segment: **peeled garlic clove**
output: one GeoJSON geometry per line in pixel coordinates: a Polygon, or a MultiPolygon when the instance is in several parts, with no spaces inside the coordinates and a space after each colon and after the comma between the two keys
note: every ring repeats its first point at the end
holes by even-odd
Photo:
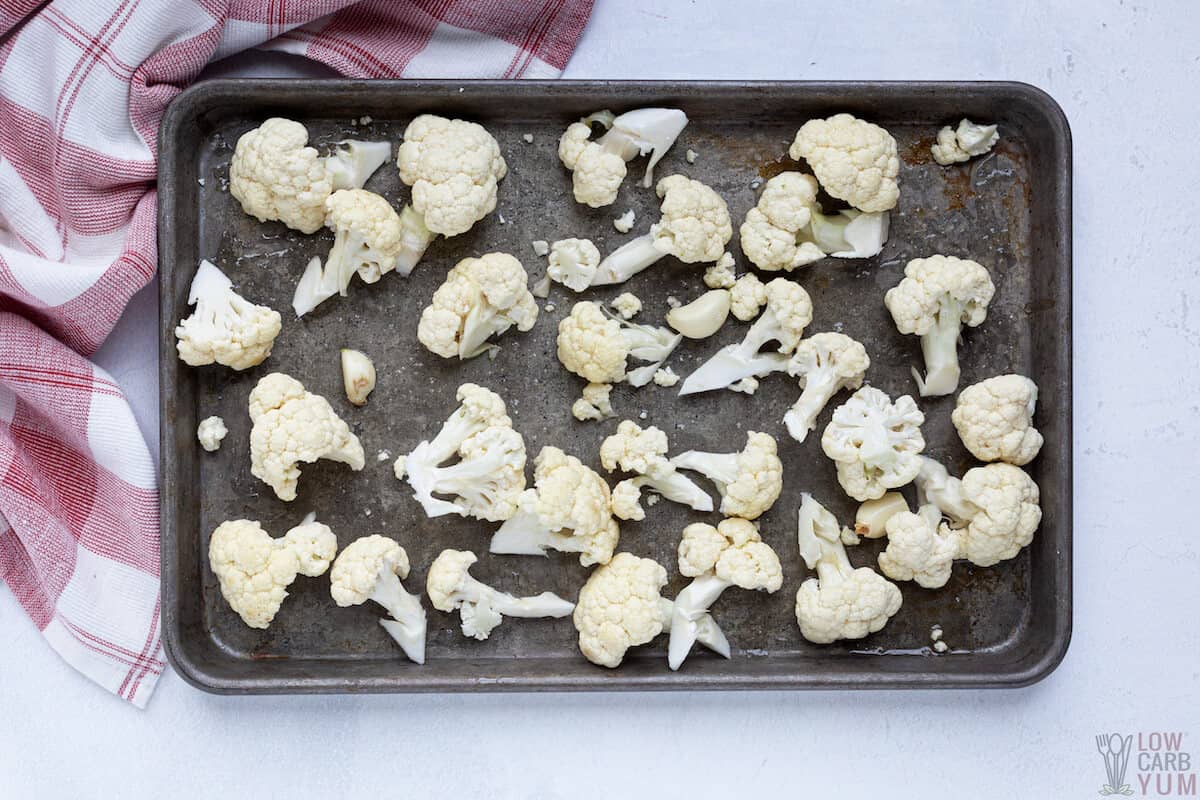
{"type": "Polygon", "coordinates": [[[360,351],[351,349],[341,349],[341,362],[345,391],[348,399],[353,405],[361,406],[365,404],[368,396],[375,387],[376,383],[376,370],[370,358],[360,351]]]}
{"type": "Polygon", "coordinates": [[[904,496],[898,492],[888,492],[879,498],[863,502],[856,513],[855,524],[855,533],[863,537],[873,539],[882,537],[886,535],[885,527],[888,520],[897,513],[910,511],[904,496]]]}
{"type": "Polygon", "coordinates": [[[731,293],[725,289],[718,289],[707,292],[688,304],[672,309],[666,316],[667,323],[675,330],[689,339],[701,339],[709,337],[721,328],[728,316],[731,305],[731,293]]]}

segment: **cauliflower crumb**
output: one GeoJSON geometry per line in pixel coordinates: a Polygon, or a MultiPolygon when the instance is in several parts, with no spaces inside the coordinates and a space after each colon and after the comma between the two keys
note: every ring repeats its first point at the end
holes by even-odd
{"type": "Polygon", "coordinates": [[[398,480],[404,480],[406,473],[406,465],[407,455],[401,455],[394,461],[393,469],[395,476],[398,480]]]}
{"type": "Polygon", "coordinates": [[[656,385],[664,387],[671,387],[676,385],[681,377],[677,374],[668,366],[668,367],[658,369],[654,374],[653,381],[656,385]]]}
{"type": "Polygon", "coordinates": [[[943,631],[940,625],[936,624],[931,627],[930,636],[931,641],[936,642],[942,639],[943,635],[943,631]]]}
{"type": "Polygon", "coordinates": [[[933,649],[938,653],[945,653],[949,648],[945,641],[937,640],[933,645],[933,649]]]}
{"type": "Polygon", "coordinates": [[[639,313],[642,309],[642,303],[640,299],[630,292],[626,292],[619,295],[611,301],[612,308],[618,312],[622,318],[627,320],[631,319],[639,313]]]}
{"type": "Polygon", "coordinates": [[[728,387],[731,391],[743,393],[749,395],[753,395],[759,387],[759,381],[753,377],[746,377],[732,384],[728,387]]]}
{"type": "Polygon", "coordinates": [[[372,513],[371,509],[367,508],[368,509],[364,509],[364,516],[370,517],[372,513]]]}
{"type": "Polygon", "coordinates": [[[228,431],[222,418],[218,416],[210,416],[201,421],[197,430],[197,437],[203,449],[209,452],[215,452],[220,446],[228,431]]]}
{"type": "Polygon", "coordinates": [[[527,133],[523,134],[522,138],[525,143],[532,143],[534,138],[532,134],[527,133]]]}
{"type": "Polygon", "coordinates": [[[855,546],[861,544],[861,537],[851,528],[843,526],[840,533],[840,538],[843,545],[850,546],[855,546]]]}
{"type": "Polygon", "coordinates": [[[556,305],[553,303],[546,303],[544,306],[544,311],[548,313],[553,313],[556,309],[556,305]]]}
{"type": "Polygon", "coordinates": [[[711,289],[730,289],[735,285],[737,278],[735,271],[735,263],[731,253],[725,252],[715,264],[706,269],[703,280],[706,286],[711,289]]]}
{"type": "Polygon", "coordinates": [[[199,178],[198,177],[197,182],[201,187],[205,187],[205,179],[203,178],[199,178]]]}
{"type": "Polygon", "coordinates": [[[549,243],[544,240],[533,240],[531,245],[536,255],[540,256],[544,256],[548,255],[550,248],[549,243]]]}
{"type": "Polygon", "coordinates": [[[648,494],[645,499],[645,503],[647,507],[652,507],[658,503],[661,498],[658,494],[648,494]]]}
{"type": "Polygon", "coordinates": [[[497,212],[498,214],[498,222],[502,225],[507,224],[505,218],[502,213],[503,212],[497,212]]]}
{"type": "Polygon", "coordinates": [[[616,230],[621,233],[627,233],[632,229],[635,219],[635,213],[631,208],[613,220],[613,225],[616,230]]]}
{"type": "Polygon", "coordinates": [[[373,118],[368,115],[364,115],[358,119],[358,123],[364,126],[369,125],[373,122],[373,118]]]}
{"type": "Polygon", "coordinates": [[[763,180],[757,176],[751,181],[749,185],[752,190],[756,190],[763,184],[763,180]]]}
{"type": "Polygon", "coordinates": [[[639,419],[640,419],[644,420],[648,418],[648,413],[646,410],[642,410],[639,414],[639,419]]]}
{"type": "Polygon", "coordinates": [[[668,306],[672,309],[678,308],[683,304],[677,298],[673,296],[668,296],[667,301],[668,306]]]}
{"type": "Polygon", "coordinates": [[[691,149],[687,149],[685,155],[685,159],[688,164],[694,164],[698,156],[697,152],[691,149]]]}
{"type": "Polygon", "coordinates": [[[376,461],[382,463],[391,460],[391,455],[389,451],[385,449],[381,449],[383,450],[379,450],[376,456],[376,461]]]}

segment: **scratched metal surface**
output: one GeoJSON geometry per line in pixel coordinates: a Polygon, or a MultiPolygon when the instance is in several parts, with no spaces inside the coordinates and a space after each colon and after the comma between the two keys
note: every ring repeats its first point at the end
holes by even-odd
{"type": "MultiPolygon", "coordinates": [[[[1014,685],[1035,680],[1054,667],[1066,646],[1070,622],[1069,135],[1053,104],[1035,92],[1013,85],[614,84],[408,84],[228,82],[208,85],[179,99],[163,127],[162,226],[164,621],[169,654],[188,680],[216,691],[457,690],[479,689],[1014,685]],[[756,200],[755,180],[802,166],[785,157],[794,130],[807,118],[849,109],[885,126],[900,143],[902,192],[883,254],[865,261],[826,260],[791,275],[811,293],[816,311],[809,333],[839,329],[865,343],[873,361],[867,381],[894,396],[915,391],[909,369],[920,360],[918,339],[897,333],[881,300],[911,258],[940,252],[972,257],[987,266],[998,289],[985,324],[966,333],[961,349],[962,385],[1005,372],[1029,373],[1043,389],[1037,418],[1047,445],[1031,471],[1042,487],[1045,517],[1036,542],[1012,561],[984,570],[960,561],[948,586],[933,592],[905,583],[903,608],[883,631],[864,640],[817,647],[800,638],[793,611],[795,590],[809,574],[798,557],[794,519],[801,491],[812,492],[846,522],[857,507],[841,490],[818,442],[831,407],[803,446],[788,438],[780,420],[799,390],[786,375],[770,376],[753,398],[726,391],[679,399],[672,388],[617,386],[613,398],[618,417],[599,423],[578,424],[568,411],[583,382],[561,368],[554,355],[556,325],[578,298],[556,284],[532,332],[505,334],[496,360],[446,361],[426,352],[415,339],[416,320],[448,269],[461,258],[495,250],[514,254],[536,281],[545,269],[529,242],[588,236],[606,253],[657,219],[657,199],[638,182],[644,162],[634,162],[615,206],[595,211],[570,201],[570,176],[556,160],[556,138],[568,122],[597,107],[624,109],[652,103],[682,106],[692,120],[656,174],[682,173],[710,184],[727,201],[736,226],[756,200]],[[456,616],[429,611],[428,662],[421,668],[406,661],[378,624],[378,607],[336,608],[329,596],[329,577],[298,578],[270,630],[246,628],[226,604],[204,559],[210,532],[223,520],[247,516],[279,536],[311,509],[333,528],[342,546],[362,535],[382,533],[403,543],[414,565],[407,586],[421,591],[428,564],[445,547],[474,550],[482,557],[472,574],[517,595],[551,590],[574,600],[588,572],[566,553],[546,559],[486,554],[492,524],[452,517],[428,520],[378,452],[405,453],[455,409],[454,388],[468,380],[501,393],[532,457],[542,445],[558,445],[598,469],[598,444],[625,417],[664,428],[675,451],[741,449],[747,429],[774,434],[785,465],[785,492],[759,526],[784,563],[785,587],[774,595],[729,590],[712,609],[735,649],[729,662],[697,650],[678,674],[665,669],[665,637],[634,651],[617,672],[593,667],[579,655],[571,619],[505,622],[483,643],[461,637],[456,616]],[[496,136],[509,166],[495,213],[461,236],[435,242],[410,279],[391,274],[373,287],[355,281],[347,298],[334,298],[300,322],[289,312],[293,287],[306,261],[332,244],[328,230],[307,236],[247,217],[226,190],[228,162],[239,134],[278,113],[305,122],[317,147],[349,137],[397,141],[411,116],[428,109],[478,119],[496,136]],[[368,464],[360,474],[328,461],[304,466],[297,501],[284,503],[249,473],[247,394],[262,374],[285,371],[328,399],[364,442],[368,464]],[[245,297],[281,310],[285,323],[270,360],[246,372],[184,366],[174,358],[171,328],[183,314],[189,277],[202,256],[226,270],[245,297]],[[948,170],[932,162],[927,151],[937,127],[963,114],[1001,122],[1002,139],[994,154],[948,170]],[[365,350],[378,366],[378,387],[362,410],[348,404],[341,387],[338,348],[365,350]],[[231,431],[219,453],[205,454],[195,443],[196,420],[220,414],[231,431]],[[930,650],[929,629],[940,623],[952,651],[939,657],[930,650]],[[617,234],[610,220],[630,207],[637,215],[633,234],[617,234]]],[[[702,270],[668,258],[623,286],[594,289],[583,296],[603,302],[628,289],[644,300],[640,323],[663,324],[669,296],[686,301],[703,292],[702,270]]],[[[684,525],[710,516],[660,501],[641,523],[623,523],[620,549],[657,559],[670,572],[669,597],[687,583],[675,569],[675,548],[684,525]]],[[[954,398],[922,399],[928,452],[959,475],[973,464],[949,421],[954,398]]],[[[683,376],[747,328],[732,318],[715,337],[684,342],[668,363],[683,376]]],[[[390,163],[366,184],[400,207],[409,195],[390,163]]],[[[874,564],[879,542],[848,550],[855,565],[874,564]]],[[[745,271],[736,236],[729,246],[745,271]]]]}

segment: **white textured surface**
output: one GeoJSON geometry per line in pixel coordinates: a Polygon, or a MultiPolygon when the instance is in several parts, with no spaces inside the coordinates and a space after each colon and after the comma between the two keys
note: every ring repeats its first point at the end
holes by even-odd
{"type": "MultiPolygon", "coordinates": [[[[281,796],[285,789],[342,796],[376,787],[407,796],[517,797],[726,796],[752,788],[777,796],[1094,797],[1105,777],[1093,736],[1101,731],[1182,730],[1195,767],[1200,755],[1199,539],[1183,496],[1191,491],[1200,427],[1200,265],[1193,246],[1196,172],[1193,141],[1200,18],[1191,2],[997,2],[974,6],[953,0],[925,0],[883,16],[874,2],[827,4],[603,0],[566,74],[579,78],[1014,79],[1036,83],[1060,100],[1072,123],[1075,143],[1076,538],[1075,637],[1064,664],[1047,681],[1026,690],[999,692],[231,698],[204,695],[169,674],[143,714],[89,684],[56,659],[6,591],[0,597],[0,797],[281,796]]],[[[155,454],[154,295],[150,288],[138,297],[99,360],[130,392],[155,454]]],[[[237,73],[263,66],[244,59],[237,73]]]]}

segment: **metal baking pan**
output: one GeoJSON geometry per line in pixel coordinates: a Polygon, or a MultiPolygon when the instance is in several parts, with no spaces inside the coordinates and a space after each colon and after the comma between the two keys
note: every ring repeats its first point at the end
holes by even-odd
{"type": "MultiPolygon", "coordinates": [[[[229,693],[417,691],[947,687],[1009,687],[1032,683],[1050,673],[1066,652],[1071,629],[1071,147],[1068,123],[1056,102],[1036,88],[1014,83],[579,82],[251,81],[209,81],[183,93],[169,108],[160,131],[162,566],[164,643],[171,661],[186,680],[206,690],[229,693]],[[570,177],[556,159],[556,140],[568,122],[599,108],[621,110],[648,105],[680,106],[692,120],[656,174],[682,173],[709,182],[727,201],[736,226],[755,201],[757,180],[795,166],[785,155],[796,128],[810,118],[845,110],[886,126],[900,144],[902,193],[882,255],[861,263],[829,259],[794,274],[815,300],[814,332],[839,328],[865,342],[873,360],[867,381],[894,395],[915,392],[909,366],[921,362],[918,339],[897,333],[881,301],[910,258],[941,252],[973,257],[989,268],[998,289],[986,323],[964,335],[962,386],[1009,370],[1033,376],[1041,388],[1037,420],[1046,444],[1031,470],[1041,489],[1044,519],[1033,543],[1015,559],[985,570],[959,562],[949,585],[935,592],[903,583],[904,607],[883,631],[863,640],[816,647],[801,639],[793,613],[795,589],[808,575],[798,555],[795,531],[800,492],[811,491],[846,522],[856,507],[842,492],[814,434],[802,446],[788,438],[779,420],[799,391],[786,375],[768,378],[754,397],[721,391],[682,399],[660,386],[614,390],[618,419],[580,425],[568,411],[582,384],[555,360],[555,326],[576,299],[558,286],[534,331],[504,335],[496,360],[446,361],[427,353],[415,340],[416,319],[449,268],[462,257],[500,250],[517,255],[535,280],[545,269],[529,242],[588,236],[606,253],[626,238],[613,230],[612,217],[632,207],[641,232],[658,217],[654,193],[638,185],[643,162],[634,162],[616,205],[593,211],[570,200],[570,177]],[[598,469],[598,445],[624,416],[666,429],[674,449],[740,450],[748,427],[777,437],[785,465],[785,492],[760,527],[785,564],[785,588],[773,595],[730,590],[713,607],[735,650],[730,661],[699,650],[675,674],[665,667],[666,636],[630,653],[620,670],[596,668],[579,654],[571,620],[508,620],[484,643],[462,637],[457,617],[430,610],[427,664],[408,663],[378,624],[377,607],[336,608],[327,578],[299,578],[269,631],[246,628],[223,601],[205,558],[209,533],[223,520],[249,516],[278,536],[311,509],[333,528],[342,544],[373,532],[399,539],[413,558],[412,590],[420,590],[432,557],[449,546],[480,553],[476,576],[517,594],[550,590],[574,599],[587,574],[569,554],[540,558],[486,555],[492,525],[455,518],[427,519],[377,451],[406,452],[455,409],[454,389],[466,380],[485,384],[504,396],[532,457],[542,445],[556,444],[598,469]],[[228,162],[238,135],[274,114],[306,123],[317,147],[348,137],[398,139],[409,120],[422,111],[482,121],[499,141],[509,166],[496,212],[463,236],[436,241],[410,279],[390,275],[374,287],[355,282],[348,298],[334,299],[300,322],[290,312],[290,298],[303,265],[332,244],[327,230],[308,237],[247,217],[226,190],[228,162]],[[304,467],[298,501],[283,503],[249,473],[247,394],[262,374],[287,371],[330,400],[363,440],[369,464],[360,474],[326,461],[304,467]],[[221,367],[189,368],[175,358],[173,327],[186,312],[189,281],[200,258],[215,260],[248,297],[284,313],[284,328],[269,361],[241,374],[221,367]],[[948,169],[931,162],[928,149],[938,128],[964,117],[998,122],[1003,136],[993,155],[948,169]],[[378,387],[363,410],[348,405],[341,387],[338,348],[365,349],[379,367],[378,387]],[[196,422],[211,413],[223,416],[231,432],[218,454],[197,447],[196,422]],[[951,652],[931,652],[929,630],[940,623],[951,652]]],[[[622,525],[621,549],[657,559],[672,575],[668,597],[686,584],[674,567],[681,528],[702,515],[662,502],[642,522],[622,525]]],[[[702,292],[702,270],[668,259],[629,283],[587,295],[604,301],[629,288],[646,302],[640,321],[662,324],[669,297],[690,298],[702,292]]],[[[927,451],[959,475],[973,464],[948,420],[954,398],[925,399],[927,451]]],[[[669,363],[683,376],[745,328],[732,319],[713,339],[683,344],[669,363]]],[[[400,207],[409,197],[393,166],[384,166],[367,185],[400,207]]],[[[878,542],[849,549],[854,564],[875,564],[878,542]]]]}

